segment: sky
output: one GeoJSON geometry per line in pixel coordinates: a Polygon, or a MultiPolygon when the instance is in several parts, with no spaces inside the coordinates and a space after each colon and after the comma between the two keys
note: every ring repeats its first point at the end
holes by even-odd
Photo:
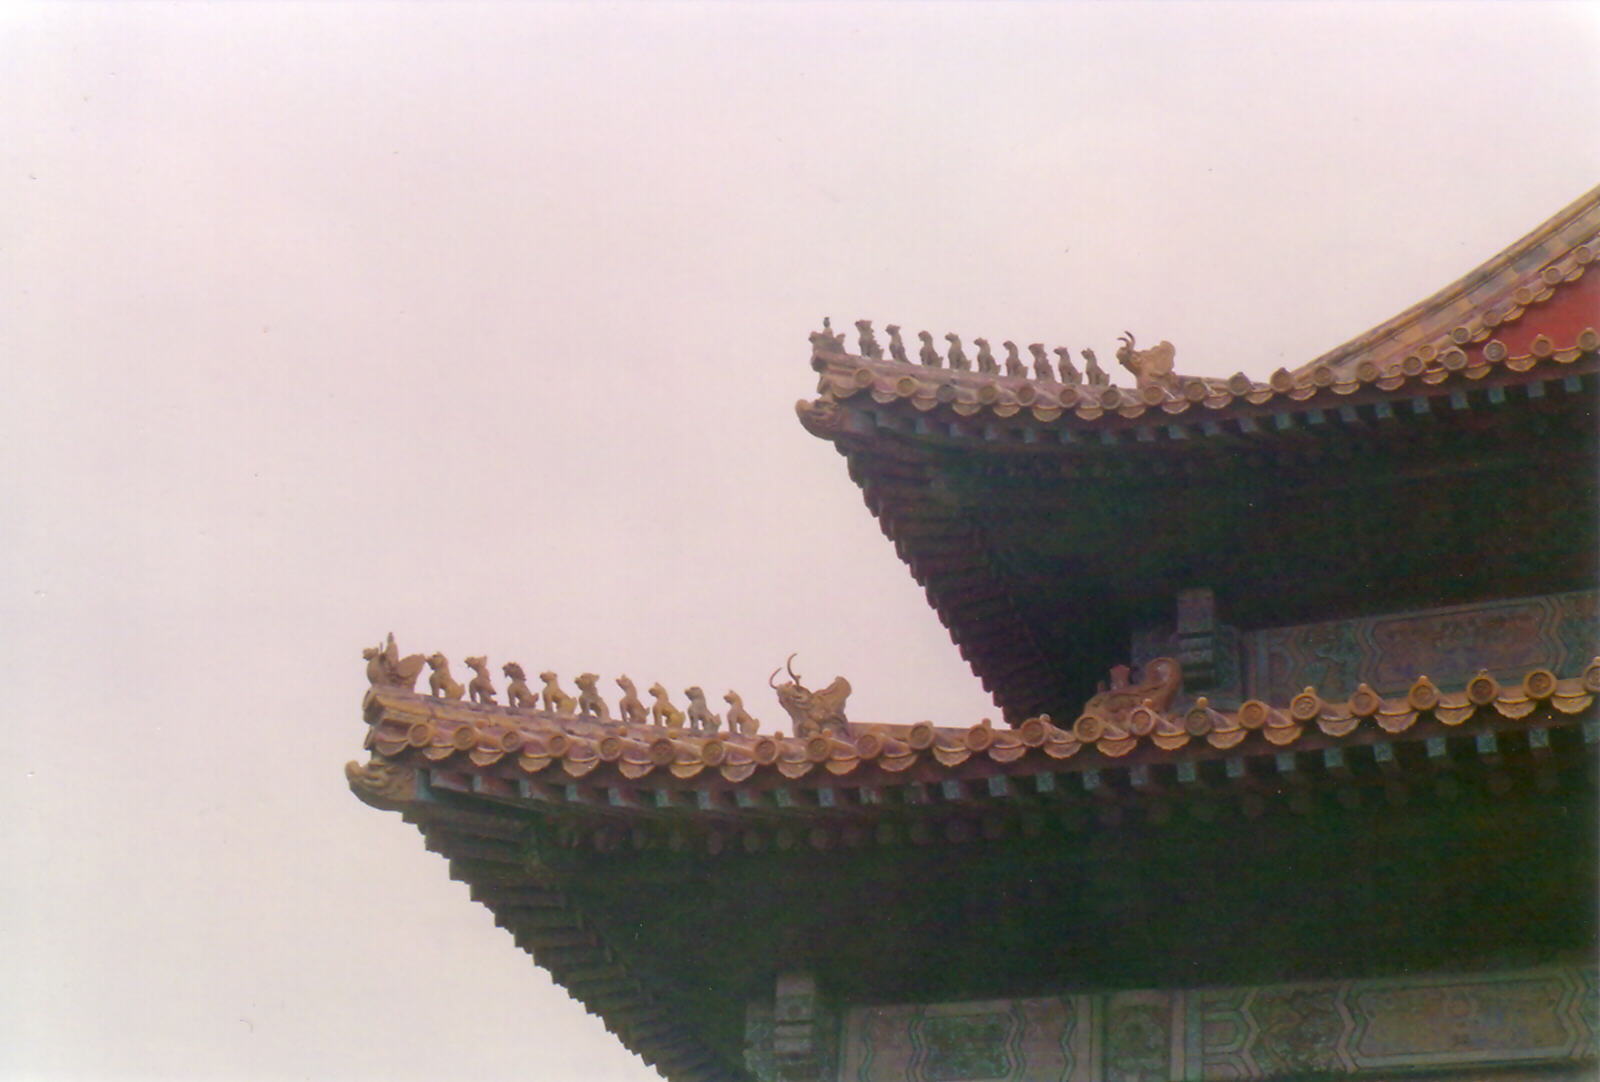
{"type": "Polygon", "coordinates": [[[966,725],[996,712],[881,534],[833,450],[799,428],[792,403],[814,391],[807,338],[824,317],[1112,352],[1118,333],[1175,343],[1180,372],[1258,377],[1306,362],[1450,283],[1600,182],[1600,6],[1558,4],[903,4],[0,5],[0,632],[9,672],[0,706],[0,1079],[654,1079],[519,951],[408,825],[351,797],[341,768],[362,755],[363,648],[392,630],[403,650],[520,661],[526,669],[738,690],[769,729],[780,713],[762,681],[791,652],[808,683],[850,678],[852,719],[966,725]]]}

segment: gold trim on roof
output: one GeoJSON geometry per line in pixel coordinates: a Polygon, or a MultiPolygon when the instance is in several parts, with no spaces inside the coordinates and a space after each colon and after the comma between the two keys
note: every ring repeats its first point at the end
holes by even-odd
{"type": "Polygon", "coordinates": [[[810,430],[825,437],[835,434],[828,421],[837,419],[837,403],[864,394],[881,406],[904,401],[923,414],[944,406],[963,419],[986,412],[1002,419],[1025,413],[1044,425],[1068,415],[1087,423],[1113,416],[1131,420],[1147,417],[1198,415],[1223,410],[1241,402],[1255,406],[1303,403],[1324,392],[1339,399],[1369,388],[1391,393],[1435,386],[1457,374],[1476,382],[1499,370],[1521,374],[1546,361],[1565,368],[1600,348],[1600,331],[1588,325],[1567,344],[1557,344],[1542,335],[1534,340],[1528,353],[1513,356],[1498,339],[1488,339],[1476,358],[1454,345],[1425,361],[1414,354],[1381,368],[1367,359],[1346,372],[1321,364],[1292,374],[1280,368],[1263,384],[1238,374],[1225,381],[1195,379],[1181,383],[1175,392],[1157,388],[1091,387],[1040,384],[1029,381],[936,370],[904,371],[901,366],[839,354],[814,354],[813,364],[820,369],[819,400],[797,402],[797,412],[810,430]]]}
{"type": "Polygon", "coordinates": [[[1309,687],[1286,705],[1249,700],[1235,710],[1215,710],[1203,696],[1185,710],[1174,710],[1154,696],[1137,703],[1091,702],[1073,723],[1063,726],[1047,716],[1031,717],[1015,729],[997,728],[986,720],[967,728],[862,723],[805,737],[694,733],[424,696],[392,686],[373,686],[366,695],[367,747],[388,760],[417,756],[429,764],[464,761],[480,769],[509,767],[530,779],[550,772],[576,780],[607,766],[628,781],[667,776],[683,781],[711,775],[736,785],[775,775],[793,781],[819,772],[842,777],[871,766],[895,775],[919,765],[947,771],[983,759],[1019,770],[1032,763],[1037,769],[1084,754],[1092,760],[1116,761],[1143,747],[1158,759],[1182,759],[1195,752],[1292,749],[1314,733],[1326,743],[1404,733],[1426,718],[1453,729],[1473,720],[1495,723],[1525,720],[1536,713],[1572,716],[1590,710],[1600,689],[1600,657],[1575,678],[1558,678],[1547,670],[1535,670],[1517,684],[1503,686],[1483,672],[1459,690],[1442,691],[1421,675],[1403,697],[1382,698],[1364,684],[1345,700],[1325,700],[1309,687]]]}

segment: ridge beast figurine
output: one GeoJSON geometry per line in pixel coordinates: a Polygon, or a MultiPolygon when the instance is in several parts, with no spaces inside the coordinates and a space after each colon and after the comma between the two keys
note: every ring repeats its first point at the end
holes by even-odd
{"type": "Polygon", "coordinates": [[[710,710],[706,700],[704,691],[697,685],[684,690],[689,702],[684,714],[690,730],[700,734],[715,734],[721,727],[721,718],[710,710]]]}
{"type": "Polygon", "coordinates": [[[586,671],[573,679],[578,688],[577,707],[580,716],[596,719],[603,723],[609,723],[611,719],[607,705],[596,689],[598,675],[586,671]]]}
{"type": "Polygon", "coordinates": [[[424,655],[416,654],[400,657],[392,632],[380,646],[363,649],[362,656],[367,662],[366,674],[371,686],[389,686],[412,690],[425,661],[424,655]]]}
{"type": "Polygon", "coordinates": [[[557,675],[551,671],[540,672],[540,679],[544,682],[541,697],[545,711],[570,716],[575,712],[576,700],[561,689],[558,683],[557,675]]]}
{"type": "Polygon", "coordinates": [[[624,724],[643,726],[647,721],[649,716],[637,693],[636,687],[630,678],[625,674],[618,677],[615,682],[624,693],[619,703],[619,715],[624,724]]]}
{"type": "Polygon", "coordinates": [[[429,678],[430,693],[435,697],[450,700],[459,700],[463,697],[465,690],[461,684],[454,680],[450,672],[448,661],[442,653],[436,652],[427,658],[427,663],[431,670],[429,678]]]}
{"type": "Polygon", "coordinates": [[[465,657],[464,662],[475,674],[468,684],[468,692],[471,702],[478,704],[493,704],[496,700],[496,692],[489,673],[486,656],[465,657]]]}
{"type": "Polygon", "coordinates": [[[743,736],[755,736],[759,729],[759,722],[746,710],[741,697],[737,692],[729,690],[723,698],[729,704],[727,722],[730,733],[736,733],[743,736]]]}
{"type": "Polygon", "coordinates": [[[1164,340],[1152,347],[1142,350],[1134,350],[1135,339],[1131,331],[1118,338],[1122,343],[1115,352],[1115,357],[1122,366],[1135,376],[1137,387],[1156,386],[1171,391],[1179,390],[1180,380],[1174,373],[1175,348],[1171,342],[1164,340]]]}
{"type": "Polygon", "coordinates": [[[802,685],[801,678],[792,670],[792,661],[795,654],[791,654],[785,664],[791,681],[781,685],[772,682],[781,669],[775,669],[768,683],[776,691],[780,704],[791,717],[796,735],[803,738],[828,733],[847,734],[849,730],[844,710],[845,702],[851,691],[851,685],[844,677],[838,676],[826,687],[813,692],[802,685]]]}
{"type": "Polygon", "coordinates": [[[651,723],[657,726],[664,726],[670,731],[680,731],[684,724],[684,715],[671,703],[663,686],[658,681],[647,690],[654,697],[650,709],[651,723]]]}
{"type": "Polygon", "coordinates": [[[521,709],[536,709],[538,705],[538,697],[527,684],[525,672],[518,662],[508,662],[502,666],[502,672],[507,678],[509,682],[507,690],[508,703],[511,707],[521,709]]]}

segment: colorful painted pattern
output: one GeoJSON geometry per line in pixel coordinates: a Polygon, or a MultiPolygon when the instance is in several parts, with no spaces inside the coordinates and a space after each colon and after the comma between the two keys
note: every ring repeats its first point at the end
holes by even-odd
{"type": "Polygon", "coordinates": [[[945,1082],[1063,1082],[1082,1077],[1081,1066],[1093,1060],[1093,1029],[1081,1023],[1089,1016],[1088,996],[1044,999],[1004,1000],[922,1006],[893,1006],[852,1010],[846,1017],[840,1079],[852,1082],[945,1082]]]}
{"type": "Polygon", "coordinates": [[[1600,998],[1594,968],[1554,968],[1462,977],[1430,976],[1185,991],[1136,991],[1040,999],[858,1008],[847,1012],[844,1025],[840,1082],[1187,1082],[1350,1075],[1373,1079],[1421,1070],[1457,1072],[1439,1078],[1475,1079],[1485,1070],[1519,1067],[1573,1070],[1572,1077],[1593,1077],[1600,998]]]}
{"type": "Polygon", "coordinates": [[[1595,971],[1555,968],[1474,978],[1422,977],[1195,993],[1189,1009],[1190,1062],[1184,1079],[1267,1078],[1315,1072],[1342,1073],[1559,1062],[1594,1058],[1595,971]]]}
{"type": "Polygon", "coordinates": [[[1421,672],[1439,686],[1465,685],[1483,668],[1500,681],[1514,681],[1541,667],[1562,675],[1575,673],[1600,650],[1600,591],[1578,592],[1256,631],[1243,636],[1248,659],[1247,696],[1268,701],[1285,701],[1310,686],[1326,699],[1344,698],[1364,683],[1381,695],[1403,693],[1421,672]]]}

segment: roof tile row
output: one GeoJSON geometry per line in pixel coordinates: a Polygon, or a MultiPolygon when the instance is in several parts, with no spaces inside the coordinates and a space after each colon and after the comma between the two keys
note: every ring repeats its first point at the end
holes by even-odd
{"type": "Polygon", "coordinates": [[[1600,658],[1595,658],[1578,677],[1561,679],[1544,669],[1529,674],[1516,686],[1503,686],[1483,672],[1458,691],[1443,692],[1422,676],[1403,698],[1382,698],[1364,684],[1344,702],[1324,700],[1309,688],[1283,707],[1252,700],[1231,711],[1214,710],[1203,697],[1186,711],[1168,712],[1148,700],[1125,711],[1088,710],[1067,728],[1056,725],[1048,716],[1032,717],[1015,729],[996,728],[986,720],[963,730],[931,725],[852,724],[850,733],[798,738],[728,734],[701,736],[506,707],[442,701],[395,688],[373,687],[367,696],[368,746],[389,760],[414,753],[433,763],[460,756],[481,769],[507,763],[530,777],[556,767],[569,778],[581,778],[608,764],[629,781],[655,774],[687,781],[711,770],[730,783],[742,783],[763,772],[794,780],[819,771],[841,777],[869,764],[892,775],[927,761],[949,770],[979,756],[1003,765],[1031,756],[1063,761],[1083,753],[1115,761],[1144,744],[1166,754],[1188,747],[1232,750],[1253,737],[1274,748],[1292,747],[1312,729],[1335,740],[1350,737],[1365,726],[1390,734],[1405,732],[1425,716],[1451,728],[1472,720],[1522,720],[1542,709],[1566,716],[1588,711],[1600,690],[1600,658]]]}
{"type": "Polygon", "coordinates": [[[1451,347],[1484,341],[1491,333],[1517,323],[1530,308],[1545,304],[1566,285],[1578,280],[1600,250],[1600,188],[1592,189],[1497,255],[1445,288],[1382,324],[1312,360],[1296,373],[1321,367],[1347,372],[1368,361],[1444,352],[1451,347]]]}
{"type": "Polygon", "coordinates": [[[812,364],[822,372],[822,394],[843,400],[865,392],[879,405],[905,401],[921,412],[946,405],[959,416],[972,416],[984,411],[1005,419],[1027,410],[1039,422],[1050,423],[1069,411],[1082,421],[1093,421],[1112,413],[1133,420],[1155,409],[1176,416],[1200,408],[1217,411],[1241,402],[1261,406],[1277,401],[1303,402],[1324,391],[1344,397],[1371,386],[1388,393],[1437,385],[1456,375],[1476,382],[1498,371],[1524,373],[1545,360],[1565,367],[1600,349],[1600,333],[1592,326],[1584,328],[1572,342],[1560,346],[1544,336],[1535,337],[1527,354],[1513,355],[1499,340],[1488,340],[1470,354],[1455,345],[1438,353],[1427,348],[1381,369],[1371,361],[1360,362],[1345,378],[1328,365],[1307,370],[1296,376],[1280,368],[1263,384],[1237,373],[1225,381],[1188,379],[1176,393],[1159,387],[1086,387],[1040,383],[1015,378],[927,369],[841,354],[814,353],[812,364]]]}

